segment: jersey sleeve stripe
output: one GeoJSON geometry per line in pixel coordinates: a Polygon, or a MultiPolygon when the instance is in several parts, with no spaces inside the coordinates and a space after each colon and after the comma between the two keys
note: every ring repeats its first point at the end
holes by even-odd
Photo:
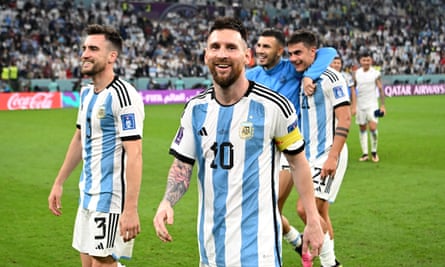
{"type": "Polygon", "coordinates": [[[192,165],[194,165],[195,161],[194,159],[187,157],[179,153],[175,150],[174,149],[170,149],[168,153],[172,155],[179,160],[189,164],[192,165]]]}
{"type": "Polygon", "coordinates": [[[111,86],[117,93],[118,98],[120,103],[121,108],[132,105],[131,104],[131,99],[129,95],[128,91],[125,85],[121,80],[117,79],[111,84],[111,86]]]}
{"type": "Polygon", "coordinates": [[[332,71],[328,69],[326,69],[324,73],[321,75],[323,75],[329,78],[329,80],[333,83],[339,80],[339,78],[337,74],[332,71]]]}
{"type": "Polygon", "coordinates": [[[269,89],[259,84],[255,84],[252,89],[252,93],[267,99],[277,104],[277,105],[282,111],[286,118],[288,118],[292,113],[293,115],[294,110],[291,106],[290,101],[287,100],[284,96],[269,89]]]}

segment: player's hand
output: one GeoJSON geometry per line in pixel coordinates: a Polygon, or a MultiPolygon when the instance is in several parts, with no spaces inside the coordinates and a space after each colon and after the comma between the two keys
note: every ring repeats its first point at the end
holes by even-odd
{"type": "Polygon", "coordinates": [[[323,166],[320,174],[321,178],[324,179],[327,177],[332,177],[332,179],[335,175],[338,161],[334,156],[328,156],[328,157],[323,166]]]}
{"type": "Polygon", "coordinates": [[[305,226],[303,236],[305,237],[303,238],[302,255],[304,255],[308,253],[308,252],[314,257],[318,256],[320,252],[324,239],[324,235],[322,229],[319,217],[311,222],[307,221],[307,225],[305,226]]]}
{"type": "Polygon", "coordinates": [[[63,191],[63,186],[61,186],[54,184],[48,198],[49,209],[54,215],[58,216],[62,215],[62,210],[61,199],[63,191]]]}
{"type": "Polygon", "coordinates": [[[386,115],[386,110],[384,105],[381,105],[380,108],[380,112],[386,115]]]}
{"type": "Polygon", "coordinates": [[[121,214],[119,222],[120,230],[120,234],[125,242],[127,242],[135,238],[139,234],[141,230],[138,212],[137,213],[137,209],[130,210],[126,209],[125,208],[122,214],[121,214]]]}
{"type": "Polygon", "coordinates": [[[308,77],[304,77],[302,80],[303,86],[303,90],[306,96],[312,96],[315,91],[316,86],[315,85],[312,79],[308,77]]]}
{"type": "Polygon", "coordinates": [[[167,229],[165,224],[173,224],[174,220],[174,213],[173,209],[168,201],[163,200],[160,204],[153,220],[153,224],[157,235],[160,240],[164,242],[168,242],[172,241],[172,238],[169,233],[167,229]]]}

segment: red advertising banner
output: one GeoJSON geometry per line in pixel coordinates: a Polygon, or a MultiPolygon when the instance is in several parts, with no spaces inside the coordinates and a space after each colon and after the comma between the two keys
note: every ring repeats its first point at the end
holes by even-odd
{"type": "Polygon", "coordinates": [[[0,110],[14,110],[37,109],[44,109],[61,108],[61,97],[60,92],[46,92],[28,93],[22,92],[24,93],[0,93],[0,110]]]}

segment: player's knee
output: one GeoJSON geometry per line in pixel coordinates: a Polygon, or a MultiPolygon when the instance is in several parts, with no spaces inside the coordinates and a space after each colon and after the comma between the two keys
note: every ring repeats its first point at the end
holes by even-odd
{"type": "Polygon", "coordinates": [[[116,261],[115,260],[112,256],[103,257],[99,257],[93,256],[94,260],[93,266],[97,266],[108,265],[116,261]]]}

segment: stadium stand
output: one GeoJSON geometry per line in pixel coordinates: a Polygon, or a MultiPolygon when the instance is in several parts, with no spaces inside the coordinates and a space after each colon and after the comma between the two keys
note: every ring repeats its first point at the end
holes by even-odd
{"type": "Polygon", "coordinates": [[[342,55],[347,69],[352,70],[358,65],[357,56],[364,48],[372,52],[375,63],[383,73],[383,81],[387,83],[413,83],[424,82],[435,83],[445,80],[445,5],[442,0],[416,1],[378,0],[374,1],[358,0],[301,1],[295,0],[262,1],[258,0],[243,1],[239,0],[214,1],[192,0],[158,2],[152,1],[98,1],[94,0],[60,1],[47,0],[33,1],[0,1],[0,65],[3,77],[0,90],[44,90],[51,77],[56,77],[62,91],[76,90],[80,82],[79,63],[81,33],[86,24],[93,23],[109,24],[119,28],[125,40],[125,49],[121,60],[115,72],[136,84],[138,89],[167,89],[179,75],[184,77],[185,86],[201,86],[209,73],[203,63],[203,51],[209,19],[222,15],[235,15],[241,18],[250,31],[249,43],[254,46],[258,30],[272,26],[280,28],[287,34],[299,28],[307,28],[318,32],[323,45],[336,47],[342,55]],[[19,88],[6,88],[11,85],[3,73],[9,73],[12,62],[16,62],[20,83],[19,88]]]}

